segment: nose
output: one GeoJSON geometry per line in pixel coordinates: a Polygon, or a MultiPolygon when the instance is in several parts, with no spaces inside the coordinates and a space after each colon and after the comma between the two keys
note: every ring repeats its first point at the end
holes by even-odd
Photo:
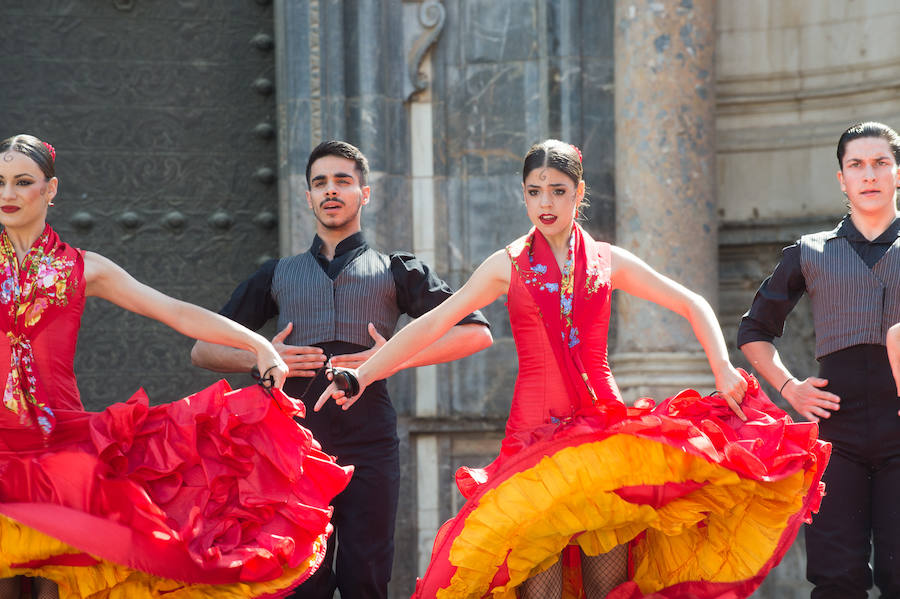
{"type": "Polygon", "coordinates": [[[866,164],[864,170],[864,178],[867,180],[875,180],[875,168],[870,164],[866,164]]]}
{"type": "Polygon", "coordinates": [[[540,207],[551,207],[553,204],[552,198],[550,193],[543,192],[545,193],[541,193],[540,200],[540,207]]]}
{"type": "Polygon", "coordinates": [[[15,194],[12,185],[8,185],[4,183],[0,183],[0,198],[5,200],[14,198],[15,194]]]}

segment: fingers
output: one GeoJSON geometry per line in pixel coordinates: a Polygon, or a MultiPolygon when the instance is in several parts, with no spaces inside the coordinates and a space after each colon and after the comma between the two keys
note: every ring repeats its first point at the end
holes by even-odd
{"type": "Polygon", "coordinates": [[[354,354],[346,354],[332,357],[331,362],[333,366],[336,366],[350,368],[357,368],[372,354],[371,350],[354,354]]]}
{"type": "Polygon", "coordinates": [[[359,399],[360,395],[349,397],[342,393],[342,397],[336,398],[335,400],[337,405],[341,406],[343,410],[347,410],[359,399]]]}
{"type": "Polygon", "coordinates": [[[829,392],[820,390],[820,389],[828,384],[828,380],[816,377],[809,377],[800,383],[801,386],[807,382],[815,388],[812,392],[812,397],[829,401],[830,402],[838,403],[841,399],[837,395],[829,392]]]}
{"type": "Polygon", "coordinates": [[[327,402],[329,398],[334,399],[335,403],[345,411],[349,409],[359,399],[360,395],[349,397],[342,391],[338,390],[335,384],[331,383],[327,389],[320,397],[314,407],[314,411],[318,412],[327,402]]]}
{"type": "Polygon", "coordinates": [[[839,397],[829,394],[829,397],[817,397],[816,406],[830,411],[836,411],[840,409],[839,397]]]}
{"type": "Polygon", "coordinates": [[[368,331],[371,337],[375,342],[375,348],[379,348],[386,343],[386,339],[379,333],[374,324],[370,322],[368,325],[368,331]]]}
{"type": "Polygon", "coordinates": [[[824,408],[815,405],[808,407],[808,413],[816,417],[816,422],[820,418],[824,418],[826,419],[830,417],[831,413],[830,411],[824,408]]]}
{"type": "Polygon", "coordinates": [[[296,346],[283,344],[277,348],[282,357],[293,356],[309,356],[310,358],[321,359],[324,361],[324,352],[321,348],[314,346],[296,346]]]}
{"type": "Polygon", "coordinates": [[[840,402],[840,397],[835,394],[827,392],[819,391],[813,393],[813,397],[830,403],[839,404],[840,402]]]}
{"type": "Polygon", "coordinates": [[[343,392],[339,391],[336,385],[332,381],[318,399],[313,409],[317,412],[325,405],[329,398],[333,397],[337,400],[338,396],[343,397],[343,392]]]}
{"type": "Polygon", "coordinates": [[[802,398],[798,412],[802,415],[813,422],[817,422],[822,418],[826,419],[830,418],[832,412],[840,409],[839,398],[831,394],[825,394],[829,397],[821,398],[817,396],[802,398]]]}
{"type": "Polygon", "coordinates": [[[746,421],[747,418],[740,406],[738,402],[731,397],[726,395],[725,397],[726,401],[731,409],[742,421],[746,421]]]}
{"type": "Polygon", "coordinates": [[[273,385],[275,388],[282,389],[289,372],[287,367],[274,369],[271,374],[273,378],[273,385]]]}
{"type": "Polygon", "coordinates": [[[272,338],[272,344],[278,343],[282,343],[292,329],[292,322],[289,322],[285,327],[272,338]]]}
{"type": "Polygon", "coordinates": [[[317,372],[326,362],[326,358],[321,349],[316,347],[296,346],[289,346],[279,353],[289,369],[288,376],[295,377],[299,376],[304,377],[314,376],[317,372]]]}

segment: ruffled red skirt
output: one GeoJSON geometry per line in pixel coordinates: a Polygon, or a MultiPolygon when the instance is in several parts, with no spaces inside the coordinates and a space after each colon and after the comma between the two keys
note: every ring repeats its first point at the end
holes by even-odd
{"type": "Polygon", "coordinates": [[[343,468],[322,452],[310,433],[292,419],[304,406],[277,390],[270,397],[258,386],[232,391],[224,380],[198,393],[174,403],[151,407],[142,391],[102,412],[58,412],[57,426],[48,443],[30,431],[3,429],[0,440],[0,577],[20,575],[48,577],[59,584],[61,597],[193,597],[239,598],[282,596],[313,573],[323,558],[326,540],[331,531],[329,502],[347,485],[353,468],[343,468]]]}
{"type": "Polygon", "coordinates": [[[817,510],[824,489],[820,480],[830,454],[830,445],[818,440],[815,423],[796,423],[766,397],[753,378],[742,406],[748,420],[741,423],[722,398],[686,391],[655,406],[647,399],[630,409],[618,403],[587,411],[561,425],[554,424],[504,440],[500,456],[485,469],[459,469],[456,482],[467,501],[459,514],[440,529],[427,573],[417,583],[415,598],[515,598],[515,589],[525,580],[552,566],[563,555],[565,598],[584,597],[578,570],[578,548],[586,555],[598,555],[626,543],[629,548],[629,580],[608,594],[611,599],[662,598],[737,598],[749,596],[786,552],[801,526],[817,510]]]}

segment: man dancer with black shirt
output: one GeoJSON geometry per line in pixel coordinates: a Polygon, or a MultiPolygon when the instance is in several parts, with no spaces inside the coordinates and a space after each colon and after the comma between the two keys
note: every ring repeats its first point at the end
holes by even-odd
{"type": "Polygon", "coordinates": [[[900,183],[900,135],[883,123],[867,122],[849,127],[839,139],[837,180],[851,211],[833,230],[803,235],[798,242],[784,249],[781,261],[759,289],[739,328],[737,343],[756,371],[780,392],[801,416],[818,424],[822,438],[834,444],[831,457],[822,479],[827,488],[821,507],[806,530],[807,577],[815,586],[810,595],[814,599],[865,599],[874,579],[883,599],[900,599],[900,421],[897,416],[896,390],[885,345],[887,330],[900,320],[900,213],[897,208],[897,188],[900,183]],[[795,376],[783,363],[773,341],[784,332],[785,319],[804,293],[810,296],[815,334],[815,354],[819,364],[818,376],[795,376]]]}
{"type": "MultiPolygon", "coordinates": [[[[386,598],[393,557],[393,537],[399,490],[399,460],[396,416],[383,379],[370,387],[349,411],[331,402],[317,413],[312,408],[327,384],[322,367],[329,355],[334,366],[357,367],[392,334],[401,313],[417,318],[453,294],[449,286],[411,253],[381,254],[367,245],[361,232],[361,211],[369,200],[368,161],[358,148],[342,141],[327,141],[314,148],[306,164],[307,202],[316,218],[316,235],[308,252],[268,262],[238,287],[220,313],[256,330],[275,317],[279,332],[272,341],[291,370],[283,391],[304,401],[308,412],[303,424],[311,430],[326,452],[336,456],[340,464],[354,464],[355,471],[348,488],[334,499],[334,533],[321,569],[295,591],[294,598],[330,599],[337,587],[345,599],[386,598]],[[331,568],[335,536],[338,544],[336,564],[331,568]]],[[[477,311],[464,319],[436,343],[412,358],[403,368],[454,360],[488,347],[492,341],[486,319],[477,311]]],[[[221,372],[246,372],[255,364],[251,355],[226,347],[198,341],[192,352],[193,364],[221,372]]]]}

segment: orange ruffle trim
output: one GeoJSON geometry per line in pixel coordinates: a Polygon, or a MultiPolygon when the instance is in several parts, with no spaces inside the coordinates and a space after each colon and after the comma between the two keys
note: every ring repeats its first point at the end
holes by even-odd
{"type": "Polygon", "coordinates": [[[608,599],[747,597],[788,550],[801,524],[817,511],[824,489],[820,480],[830,454],[830,445],[817,439],[816,424],[795,422],[767,399],[754,378],[748,376],[749,389],[742,406],[749,420],[740,422],[720,396],[705,396],[688,390],[655,406],[648,399],[630,407],[612,403],[585,410],[569,421],[507,436],[497,459],[484,469],[459,469],[456,482],[467,501],[461,512],[438,531],[428,572],[417,583],[415,598],[474,598],[515,599],[518,585],[555,564],[564,555],[564,599],[582,599],[575,546],[588,556],[603,554],[624,543],[629,547],[629,580],[610,592],[608,599]]]}
{"type": "Polygon", "coordinates": [[[456,567],[450,586],[437,592],[437,598],[483,597],[504,561],[509,574],[509,583],[492,589],[492,598],[516,599],[515,588],[528,578],[552,566],[571,540],[588,555],[599,555],[646,532],[632,547],[633,580],[646,595],[678,582],[700,580],[715,582],[742,581],[755,575],[772,555],[791,516],[800,511],[815,474],[804,470],[778,481],[762,482],[741,478],[734,472],[665,444],[626,435],[617,435],[601,441],[563,449],[526,471],[516,474],[483,495],[450,549],[450,560],[456,567]],[[628,502],[615,491],[620,488],[647,485],[655,486],[673,482],[702,484],[700,488],[659,508],[628,502]]]}
{"type": "Polygon", "coordinates": [[[191,584],[159,577],[83,554],[73,547],[0,514],[0,553],[4,556],[0,568],[0,578],[22,575],[47,577],[58,584],[61,599],[138,599],[165,597],[173,599],[236,599],[278,597],[284,596],[298,582],[308,577],[324,557],[326,537],[322,536],[313,553],[296,568],[286,568],[280,577],[262,582],[219,584],[191,584]],[[39,564],[32,568],[18,564],[39,564]],[[71,561],[77,564],[55,563],[71,561]]]}

